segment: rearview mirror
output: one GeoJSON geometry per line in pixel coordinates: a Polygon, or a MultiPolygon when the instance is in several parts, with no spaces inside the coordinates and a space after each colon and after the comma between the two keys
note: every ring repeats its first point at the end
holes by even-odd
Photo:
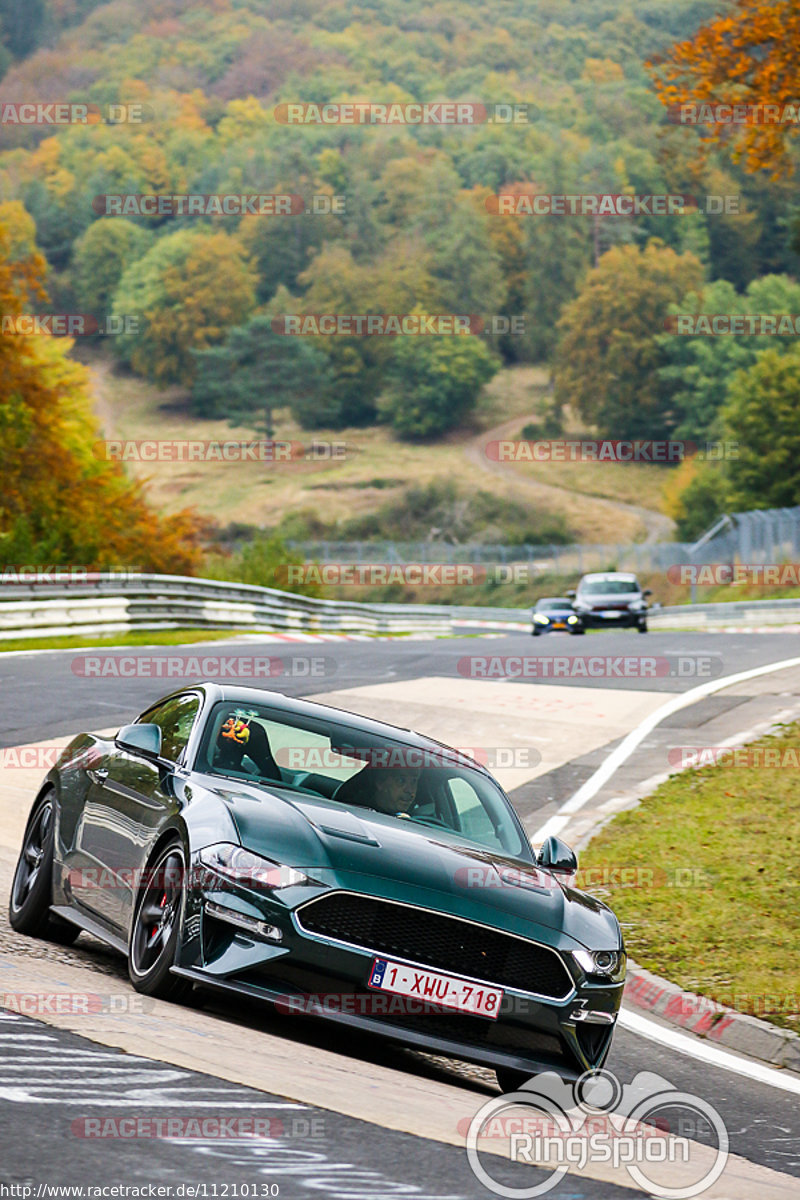
{"type": "Polygon", "coordinates": [[[577,857],[571,848],[555,836],[550,836],[545,840],[538,854],[537,863],[543,869],[556,873],[575,874],[578,868],[577,857]]]}
{"type": "Polygon", "coordinates": [[[153,724],[142,723],[128,725],[120,729],[115,739],[115,744],[120,748],[129,752],[147,757],[159,758],[161,750],[162,736],[160,726],[153,724]]]}

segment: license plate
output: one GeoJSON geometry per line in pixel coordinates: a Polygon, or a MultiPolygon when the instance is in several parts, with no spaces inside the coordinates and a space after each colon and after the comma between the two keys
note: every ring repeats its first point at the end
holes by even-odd
{"type": "Polygon", "coordinates": [[[551,624],[553,630],[563,630],[567,629],[565,623],[555,622],[551,624]]]}
{"type": "Polygon", "coordinates": [[[497,1018],[504,993],[503,989],[490,987],[448,975],[417,968],[376,957],[372,965],[368,983],[369,987],[493,1019],[497,1018]]]}
{"type": "Polygon", "coordinates": [[[616,610],[605,610],[600,614],[605,618],[618,618],[623,615],[620,611],[616,610]]]}

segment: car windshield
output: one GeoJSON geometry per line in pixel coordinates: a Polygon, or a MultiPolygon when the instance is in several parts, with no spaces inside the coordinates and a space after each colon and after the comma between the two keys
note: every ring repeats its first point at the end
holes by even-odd
{"type": "Polygon", "coordinates": [[[553,611],[562,611],[573,608],[571,600],[564,598],[553,598],[551,599],[545,599],[538,601],[536,607],[537,611],[542,611],[546,612],[553,611]]]}
{"type": "Polygon", "coordinates": [[[219,702],[210,713],[197,754],[195,769],[204,773],[286,788],[302,794],[320,797],[355,812],[370,810],[392,818],[442,830],[476,845],[515,856],[531,856],[500,786],[470,765],[464,755],[414,746],[331,720],[285,712],[267,705],[219,702]]]}
{"type": "Polygon", "coordinates": [[[592,581],[581,584],[580,589],[581,594],[598,595],[637,594],[640,590],[636,581],[615,579],[603,581],[592,581]]]}

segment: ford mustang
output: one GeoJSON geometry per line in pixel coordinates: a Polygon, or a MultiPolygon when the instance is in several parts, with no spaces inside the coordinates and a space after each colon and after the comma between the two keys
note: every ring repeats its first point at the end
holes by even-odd
{"type": "Polygon", "coordinates": [[[321,1016],[413,1047],[492,1066],[502,1089],[514,1088],[537,1071],[557,1069],[569,1078],[601,1065],[607,1056],[622,995],[626,959],[619,924],[606,905],[570,886],[578,864],[570,848],[550,837],[536,855],[507,796],[482,765],[432,739],[323,705],[251,688],[206,683],[169,694],[109,740],[87,733],[74,738],[45,778],[31,809],[10,896],[10,923],[19,932],[69,943],[84,929],[126,955],[131,983],[140,992],[178,1001],[196,989],[211,988],[263,999],[285,1012],[321,1016]]]}

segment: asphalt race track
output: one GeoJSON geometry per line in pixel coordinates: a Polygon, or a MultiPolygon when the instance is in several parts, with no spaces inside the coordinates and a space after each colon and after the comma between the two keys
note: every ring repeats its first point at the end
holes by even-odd
{"type": "MultiPolygon", "coordinates": [[[[128,985],[124,962],[84,934],[71,948],[53,947],[11,934],[4,916],[11,870],[38,772],[23,763],[0,771],[0,978],[3,994],[65,988],[103,996],[105,1007],[93,1017],[46,1015],[39,1021],[8,1012],[0,1021],[1,1183],[31,1187],[20,1200],[47,1195],[44,1184],[169,1185],[174,1189],[203,1182],[209,1198],[277,1195],[288,1198],[489,1197],[468,1166],[463,1148],[465,1123],[497,1091],[489,1072],[406,1050],[308,1020],[290,1021],[258,1006],[211,999],[201,1007],[180,1008],[136,996],[128,985]],[[167,1121],[175,1116],[261,1123],[226,1139],[177,1134],[167,1121]],[[162,1118],[152,1137],[86,1136],[96,1116],[162,1118]]],[[[626,734],[673,695],[706,682],[798,656],[796,634],[601,633],[582,638],[510,636],[419,641],[278,643],[268,639],[181,648],[48,652],[0,656],[0,746],[14,747],[66,738],[83,729],[112,729],[130,720],[152,700],[192,679],[175,675],[177,657],[216,655],[280,659],[271,681],[254,681],[292,695],[313,697],[425,731],[459,746],[514,755],[495,769],[532,835],[591,774],[626,734]],[[571,673],[563,661],[575,657],[605,663],[600,671],[571,673]],[[105,674],[107,659],[135,657],[136,671],[105,674]],[[519,656],[536,658],[536,674],[520,677],[519,656]],[[174,660],[171,677],[154,665],[162,657],[174,660]]],[[[728,1129],[731,1159],[707,1197],[800,1196],[800,1076],[794,1091],[748,1078],[748,1059],[724,1052],[725,1066],[710,1064],[619,1027],[607,1066],[625,1084],[645,1070],[714,1105],[728,1129]]],[[[674,714],[653,731],[597,796],[597,804],[668,771],[676,747],[719,746],[727,738],[800,713],[800,668],[791,668],[734,685],[674,714]]],[[[589,1200],[652,1194],[625,1174],[586,1169],[566,1177],[546,1195],[589,1200]]],[[[548,1179],[548,1170],[493,1158],[493,1176],[511,1188],[530,1188],[548,1179]]]]}

